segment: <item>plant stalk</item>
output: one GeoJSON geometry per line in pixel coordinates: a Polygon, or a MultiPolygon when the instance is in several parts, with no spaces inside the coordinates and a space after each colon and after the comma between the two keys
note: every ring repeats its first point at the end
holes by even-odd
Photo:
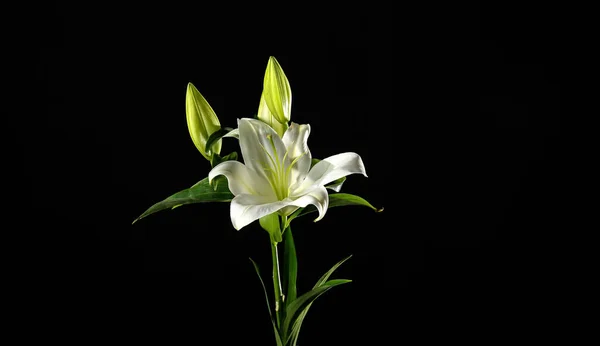
{"type": "Polygon", "coordinates": [[[272,259],[273,263],[273,280],[274,288],[275,306],[275,310],[276,320],[278,328],[281,328],[281,318],[283,306],[283,295],[281,287],[280,268],[279,263],[279,259],[277,245],[278,243],[271,238],[272,259]]]}

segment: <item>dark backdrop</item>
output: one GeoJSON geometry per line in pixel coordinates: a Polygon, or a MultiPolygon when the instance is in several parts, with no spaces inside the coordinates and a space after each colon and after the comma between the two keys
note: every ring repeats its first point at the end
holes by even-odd
{"type": "MultiPolygon", "coordinates": [[[[35,267],[48,277],[38,283],[46,288],[36,309],[51,322],[57,310],[69,317],[59,324],[49,323],[49,332],[79,340],[180,343],[180,339],[207,345],[270,344],[272,336],[263,294],[248,257],[257,260],[269,285],[270,258],[267,234],[255,223],[238,232],[231,226],[227,204],[190,205],[155,214],[131,226],[131,222],[150,205],[204,178],[211,168],[195,148],[187,132],[184,103],[187,82],[193,82],[215,110],[223,126],[235,126],[236,119],[256,113],[267,59],[275,55],[288,77],[293,91],[292,121],[313,125],[309,145],[315,158],[352,150],[362,156],[369,177],[349,176],[343,191],[360,195],[385,211],[378,214],[360,206],[331,209],[320,223],[300,218],[293,224],[299,261],[299,289],[305,291],[341,257],[355,255],[334,276],[355,281],[328,292],[313,305],[301,333],[300,345],[348,344],[359,339],[365,344],[389,344],[413,340],[485,343],[489,340],[510,340],[524,331],[538,330],[530,321],[544,319],[549,310],[545,288],[560,260],[553,256],[554,231],[565,220],[555,211],[564,188],[554,182],[560,177],[561,79],[559,62],[549,42],[560,38],[549,22],[528,9],[465,7],[429,8],[385,7],[330,9],[295,6],[288,8],[208,8],[199,3],[192,5],[161,4],[132,7],[47,8],[40,16],[43,27],[35,37],[42,53],[37,68],[44,112],[33,132],[45,143],[28,144],[24,152],[37,155],[35,161],[25,160],[25,174],[33,192],[42,188],[49,202],[30,201],[30,224],[52,225],[53,232],[43,236],[52,246],[35,267]]],[[[222,152],[235,149],[235,140],[227,141],[222,152]]]]}

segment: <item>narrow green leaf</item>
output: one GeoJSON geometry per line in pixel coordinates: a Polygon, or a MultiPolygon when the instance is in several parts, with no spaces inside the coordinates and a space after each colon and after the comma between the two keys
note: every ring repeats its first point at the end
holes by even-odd
{"type": "Polygon", "coordinates": [[[308,309],[312,304],[313,303],[309,304],[305,310],[304,309],[294,323],[292,330],[288,339],[290,341],[289,345],[292,346],[296,346],[298,340],[301,327],[305,317],[306,317],[308,309]]]}
{"type": "Polygon", "coordinates": [[[283,326],[284,339],[286,342],[290,340],[292,336],[290,326],[291,328],[304,309],[313,302],[320,296],[333,287],[343,284],[351,282],[351,280],[337,279],[339,280],[331,280],[324,283],[320,286],[306,293],[299,297],[287,307],[286,316],[283,326]]]}
{"type": "Polygon", "coordinates": [[[214,202],[228,202],[232,200],[233,196],[229,190],[227,184],[220,184],[216,190],[211,187],[208,181],[208,178],[204,178],[190,188],[178,192],[163,200],[155,204],[149,208],[135,220],[132,222],[134,223],[147,216],[162,210],[169,209],[182,205],[195,203],[214,202]]]}
{"type": "MultiPolygon", "coordinates": [[[[303,310],[299,315],[297,319],[295,320],[290,333],[291,342],[291,346],[295,346],[297,341],[298,336],[303,322],[309,310],[313,303],[309,303],[303,310]]],[[[313,288],[315,289],[321,286],[326,283],[328,279],[334,271],[346,261],[353,256],[350,255],[337,263],[327,272],[319,279],[313,288]]]]}
{"type": "Polygon", "coordinates": [[[333,280],[329,280],[321,284],[319,287],[327,287],[331,288],[342,284],[351,283],[352,281],[353,280],[345,279],[331,279],[333,280]]]}
{"type": "Polygon", "coordinates": [[[235,151],[234,151],[230,153],[229,154],[222,157],[222,161],[237,160],[238,156],[237,152],[235,151]]]}
{"type": "MultiPolygon", "coordinates": [[[[367,201],[361,197],[355,195],[344,193],[334,193],[329,195],[329,204],[328,208],[343,206],[355,205],[364,206],[368,207],[377,212],[382,212],[384,208],[378,209],[373,206],[367,201]]],[[[288,217],[288,224],[292,220],[298,217],[317,211],[315,207],[311,205],[307,206],[307,207],[298,209],[288,217]]]]}
{"type": "Polygon", "coordinates": [[[272,321],[274,321],[271,308],[270,306],[269,299],[265,284],[264,283],[260,274],[260,270],[257,263],[253,260],[249,258],[253,265],[260,281],[264,292],[269,315],[272,321]]]}
{"type": "Polygon", "coordinates": [[[226,177],[222,175],[219,175],[212,180],[210,184],[215,192],[216,191],[218,190],[220,186],[228,186],[228,182],[226,177]]]}
{"type": "Polygon", "coordinates": [[[274,330],[277,346],[283,346],[283,342],[282,342],[280,334],[276,326],[275,321],[273,317],[271,308],[270,306],[268,294],[263,280],[260,274],[260,271],[258,266],[256,262],[249,258],[253,265],[257,274],[263,289],[269,314],[274,330]]]}
{"type": "Polygon", "coordinates": [[[297,295],[297,289],[296,285],[297,277],[297,259],[294,240],[292,234],[291,228],[288,226],[283,235],[284,254],[283,269],[283,288],[286,293],[285,304],[286,307],[296,299],[297,295]]]}
{"type": "Polygon", "coordinates": [[[313,288],[313,289],[321,286],[325,283],[326,283],[329,278],[334,271],[338,268],[345,262],[353,256],[351,255],[348,256],[337,263],[327,272],[319,279],[313,288]]]}
{"type": "MultiPolygon", "coordinates": [[[[237,152],[234,151],[222,157],[218,154],[214,153],[211,160],[211,167],[214,167],[222,162],[228,161],[231,160],[237,160],[238,156],[237,152]]],[[[214,185],[215,180],[219,181],[223,180],[227,180],[225,176],[221,175],[220,175],[211,182],[211,185],[215,186],[214,185]],[[216,179],[220,177],[225,178],[223,179],[216,179]]]]}
{"type": "MultiPolygon", "coordinates": [[[[210,160],[211,167],[214,167],[220,163],[222,159],[220,155],[221,154],[213,153],[210,160]]],[[[210,183],[213,184],[214,184],[214,181],[210,183]]]]}

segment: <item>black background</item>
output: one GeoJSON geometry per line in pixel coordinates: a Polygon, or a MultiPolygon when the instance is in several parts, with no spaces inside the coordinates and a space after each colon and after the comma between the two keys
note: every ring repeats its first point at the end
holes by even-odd
{"type": "MultiPolygon", "coordinates": [[[[155,214],[131,226],[131,222],[150,205],[204,178],[211,168],[194,147],[187,130],[184,101],[187,82],[193,82],[215,110],[223,126],[235,126],[237,118],[252,116],[257,109],[267,58],[275,55],[288,77],[293,91],[292,120],[313,126],[309,144],[313,156],[322,158],[350,150],[362,156],[369,177],[349,176],[343,190],[363,197],[386,211],[378,214],[361,207],[334,208],[319,222],[299,218],[293,225],[299,261],[299,290],[306,291],[333,264],[350,253],[355,256],[334,274],[354,281],[331,291],[313,305],[301,333],[300,345],[348,344],[362,338],[366,344],[385,344],[413,340],[455,340],[466,341],[510,340],[524,332],[534,335],[546,329],[557,306],[548,306],[549,291],[562,262],[555,230],[566,224],[566,214],[558,212],[566,188],[558,182],[564,174],[561,162],[562,62],[558,48],[563,39],[560,28],[540,9],[469,6],[440,8],[385,7],[330,9],[291,5],[287,8],[209,8],[202,5],[158,4],[139,7],[49,7],[39,16],[44,28],[34,37],[41,53],[37,67],[43,112],[34,130],[44,144],[30,143],[22,150],[36,160],[24,160],[25,176],[34,192],[42,185],[49,202],[30,199],[30,224],[57,230],[42,237],[50,244],[35,266],[44,276],[38,310],[51,319],[57,310],[70,316],[57,326],[50,322],[48,331],[81,340],[178,343],[182,341],[213,345],[271,344],[272,332],[259,282],[247,257],[257,260],[269,285],[270,254],[267,234],[255,223],[238,232],[231,226],[227,204],[191,205],[155,214]]],[[[234,139],[224,143],[223,153],[236,149],[234,139]]]]}

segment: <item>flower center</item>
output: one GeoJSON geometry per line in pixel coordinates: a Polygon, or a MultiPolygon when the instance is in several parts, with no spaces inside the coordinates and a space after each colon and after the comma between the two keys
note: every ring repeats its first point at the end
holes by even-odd
{"type": "Polygon", "coordinates": [[[272,135],[267,135],[272,149],[273,155],[260,144],[269,159],[269,164],[263,162],[263,167],[267,175],[268,181],[278,200],[284,200],[289,196],[291,184],[290,182],[291,174],[293,166],[297,163],[298,159],[304,155],[304,153],[293,160],[290,164],[286,166],[286,160],[288,157],[289,150],[287,148],[282,160],[280,160],[277,151],[277,149],[273,140],[272,135]]]}

